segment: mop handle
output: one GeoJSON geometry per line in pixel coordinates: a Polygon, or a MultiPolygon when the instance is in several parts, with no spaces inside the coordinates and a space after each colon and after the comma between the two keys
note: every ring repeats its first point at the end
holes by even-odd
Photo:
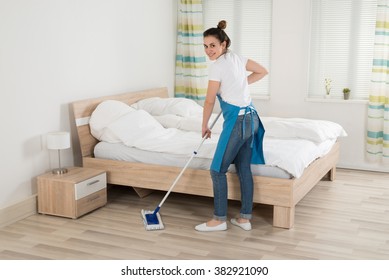
{"type": "MultiPolygon", "coordinates": [[[[187,168],[191,161],[197,153],[200,148],[204,142],[207,138],[208,135],[205,135],[202,139],[201,143],[200,144],[197,149],[193,152],[190,158],[187,162],[183,169],[181,171],[166,194],[163,199],[158,206],[154,213],[158,212],[160,207],[161,207],[171,192],[182,175],[187,168]]],[[[210,127],[211,130],[219,118],[222,112],[221,110],[218,115],[217,115],[215,119],[212,123],[210,127]]]]}

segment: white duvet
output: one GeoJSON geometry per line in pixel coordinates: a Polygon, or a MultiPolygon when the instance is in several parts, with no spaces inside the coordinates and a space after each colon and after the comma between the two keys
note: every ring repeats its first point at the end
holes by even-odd
{"type": "MultiPolygon", "coordinates": [[[[135,109],[119,101],[109,100],[99,104],[92,114],[89,122],[92,135],[99,140],[111,143],[122,143],[127,146],[150,151],[177,154],[186,154],[190,155],[196,149],[201,140],[201,132],[182,130],[174,127],[166,128],[160,123],[149,113],[142,109],[135,109]]],[[[198,157],[212,158],[218,138],[217,133],[213,138],[206,141],[198,152],[198,157]]]]}
{"type": "MultiPolygon", "coordinates": [[[[149,98],[130,106],[118,101],[110,100],[102,102],[91,115],[90,126],[92,135],[101,141],[112,143],[122,143],[127,146],[149,151],[185,155],[189,157],[201,142],[202,107],[191,100],[180,98],[149,98]]],[[[261,118],[265,128],[264,153],[266,165],[282,168],[296,178],[300,177],[304,170],[311,162],[327,153],[338,137],[342,137],[347,135],[343,128],[338,124],[327,121],[290,118],[261,118]]],[[[196,156],[212,160],[223,122],[222,117],[216,124],[213,130],[212,138],[206,140],[196,156]]]]}

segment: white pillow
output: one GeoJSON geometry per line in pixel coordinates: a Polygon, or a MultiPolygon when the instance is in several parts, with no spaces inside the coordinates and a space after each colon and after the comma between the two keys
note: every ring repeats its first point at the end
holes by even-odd
{"type": "Polygon", "coordinates": [[[299,138],[309,140],[318,143],[331,139],[331,140],[347,136],[347,134],[342,126],[334,122],[323,120],[315,120],[299,118],[287,118],[265,117],[261,117],[261,119],[265,129],[265,136],[271,137],[282,138],[299,138]]]}
{"type": "Polygon", "coordinates": [[[185,117],[202,115],[203,107],[192,100],[184,98],[167,98],[153,97],[151,98],[143,99],[134,104],[133,107],[144,110],[155,116],[159,116],[167,114],[171,114],[180,116],[185,117]]]}
{"type": "Polygon", "coordinates": [[[123,102],[114,100],[107,100],[100,103],[92,113],[89,123],[90,127],[91,133],[95,138],[101,141],[103,140],[102,137],[104,135],[106,141],[111,143],[120,142],[115,135],[111,135],[107,129],[110,124],[125,115],[136,110],[123,102]]]}
{"type": "Polygon", "coordinates": [[[102,137],[102,141],[107,141],[107,138],[113,135],[122,143],[128,146],[132,146],[136,147],[145,140],[151,140],[158,142],[158,137],[163,137],[166,133],[166,129],[152,116],[147,112],[143,110],[136,110],[132,112],[123,116],[112,123],[107,127],[107,131],[109,131],[109,134],[104,133],[102,137]]]}

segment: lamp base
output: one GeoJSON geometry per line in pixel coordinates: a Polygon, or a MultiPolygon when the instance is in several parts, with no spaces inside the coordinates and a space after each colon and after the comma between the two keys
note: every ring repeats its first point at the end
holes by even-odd
{"type": "Polygon", "coordinates": [[[59,175],[67,173],[69,171],[65,168],[57,168],[52,170],[52,174],[56,174],[59,175]]]}

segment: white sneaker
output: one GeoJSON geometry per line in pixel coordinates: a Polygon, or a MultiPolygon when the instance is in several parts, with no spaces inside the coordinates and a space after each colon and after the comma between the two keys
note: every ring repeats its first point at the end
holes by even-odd
{"type": "Polygon", "coordinates": [[[202,232],[220,231],[224,231],[227,230],[227,223],[225,222],[222,223],[216,226],[207,226],[207,224],[205,223],[198,225],[195,228],[195,230],[202,232]]]}
{"type": "Polygon", "coordinates": [[[236,220],[238,219],[233,218],[230,220],[232,224],[241,228],[246,231],[250,231],[252,229],[251,224],[250,222],[242,223],[240,223],[236,220]]]}

